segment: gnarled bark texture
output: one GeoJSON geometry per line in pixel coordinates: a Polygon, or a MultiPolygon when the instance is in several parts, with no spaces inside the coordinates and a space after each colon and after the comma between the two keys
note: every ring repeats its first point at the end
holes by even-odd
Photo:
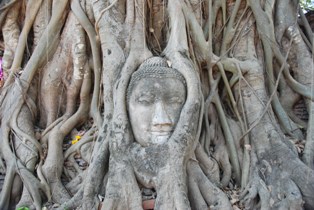
{"type": "Polygon", "coordinates": [[[233,205],[241,209],[314,209],[314,101],[313,34],[310,26],[297,1],[286,0],[124,0],[0,0],[0,54],[3,60],[4,84],[0,91],[0,174],[4,179],[1,185],[0,209],[15,209],[19,207],[40,210],[44,207],[51,209],[109,209],[147,209],[147,200],[152,200],[154,209],[232,209],[233,205]],[[179,71],[185,79],[187,86],[187,98],[174,132],[166,144],[143,147],[137,143],[133,136],[127,110],[126,95],[130,77],[144,61],[154,55],[167,59],[169,65],[179,71]]]}

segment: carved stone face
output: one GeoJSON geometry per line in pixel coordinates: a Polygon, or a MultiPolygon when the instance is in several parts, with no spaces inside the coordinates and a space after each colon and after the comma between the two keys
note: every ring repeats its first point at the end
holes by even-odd
{"type": "Polygon", "coordinates": [[[180,116],[181,111],[186,99],[186,89],[183,83],[179,80],[175,78],[143,78],[138,81],[130,95],[128,103],[128,110],[134,136],[136,141],[143,146],[147,146],[157,144],[163,144],[169,139],[173,132],[180,116]]]}

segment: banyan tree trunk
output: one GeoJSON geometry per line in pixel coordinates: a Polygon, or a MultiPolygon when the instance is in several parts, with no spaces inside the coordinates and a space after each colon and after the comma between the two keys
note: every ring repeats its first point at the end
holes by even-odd
{"type": "Polygon", "coordinates": [[[0,105],[0,180],[1,186],[0,209],[15,209],[25,207],[39,210],[45,207],[49,209],[146,209],[145,202],[152,199],[153,209],[245,209],[314,209],[314,101],[313,35],[311,27],[297,1],[277,0],[167,0],[1,0],[0,5],[0,105]],[[130,79],[141,64],[152,57],[158,57],[165,60],[169,68],[176,69],[183,77],[186,84],[186,99],[174,131],[166,143],[150,146],[143,146],[134,139],[127,106],[127,92],[130,79]],[[141,180],[155,179],[153,185],[145,185],[141,180]],[[144,164],[152,168],[141,171],[144,164]]]}

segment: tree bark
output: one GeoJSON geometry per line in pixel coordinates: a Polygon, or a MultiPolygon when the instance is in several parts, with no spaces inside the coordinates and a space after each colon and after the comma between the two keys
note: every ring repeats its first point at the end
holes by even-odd
{"type": "Polygon", "coordinates": [[[274,0],[269,1],[237,0],[207,1],[185,0],[70,0],[29,0],[17,1],[0,1],[0,53],[3,63],[0,69],[4,74],[0,91],[0,174],[5,176],[1,189],[0,200],[0,209],[13,209],[25,207],[38,210],[44,207],[51,209],[144,209],[146,199],[153,200],[154,209],[229,209],[235,208],[260,209],[314,209],[314,168],[313,65],[313,33],[300,6],[296,1],[274,0]],[[127,92],[131,76],[143,62],[153,56],[165,58],[168,68],[175,68],[183,77],[186,84],[187,97],[174,130],[167,142],[159,145],[142,146],[134,137],[127,107],[127,92]]]}

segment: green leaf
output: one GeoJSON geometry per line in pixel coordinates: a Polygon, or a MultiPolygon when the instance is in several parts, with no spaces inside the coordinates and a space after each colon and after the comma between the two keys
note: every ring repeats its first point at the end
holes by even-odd
{"type": "Polygon", "coordinates": [[[27,207],[20,207],[15,210],[31,210],[27,207]]]}

